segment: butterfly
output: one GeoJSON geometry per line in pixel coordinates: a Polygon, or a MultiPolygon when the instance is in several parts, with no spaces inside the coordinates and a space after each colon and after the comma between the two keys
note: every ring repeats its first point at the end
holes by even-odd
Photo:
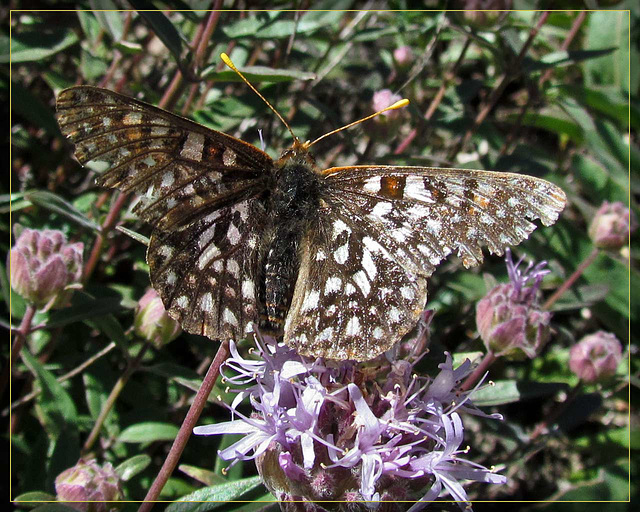
{"type": "Polygon", "coordinates": [[[482,246],[497,255],[526,239],[536,226],[527,219],[540,219],[545,226],[555,223],[567,200],[561,188],[544,180],[523,175],[476,170],[402,166],[364,165],[320,169],[308,148],[314,143],[297,141],[276,160],[250,144],[148,104],[105,89],[79,85],[62,91],[56,100],[60,129],[75,145],[75,155],[80,162],[103,161],[111,167],[97,178],[97,184],[138,195],[133,212],[153,226],[147,254],[152,285],[159,293],[169,314],[187,331],[216,339],[240,339],[257,327],[261,332],[278,336],[302,355],[342,360],[370,360],[390,348],[414,327],[427,302],[427,280],[446,256],[457,252],[466,268],[482,263],[482,246]]]}

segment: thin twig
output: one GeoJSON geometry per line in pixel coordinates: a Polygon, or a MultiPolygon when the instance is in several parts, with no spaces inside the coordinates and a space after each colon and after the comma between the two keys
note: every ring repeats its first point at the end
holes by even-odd
{"type": "MultiPolygon", "coordinates": [[[[115,342],[111,342],[111,343],[72,370],[56,379],[60,383],[64,382],[82,372],[99,359],[113,350],[117,346],[115,342]]],[[[13,410],[27,402],[35,398],[43,391],[39,389],[24,396],[11,404],[10,408],[13,410]]]]}
{"type": "Polygon", "coordinates": [[[488,351],[485,355],[481,361],[478,365],[473,371],[465,380],[460,387],[460,391],[467,391],[473,387],[484,375],[489,367],[495,362],[497,358],[492,351],[488,351]]]}
{"type": "Polygon", "coordinates": [[[551,296],[543,305],[542,309],[549,310],[554,303],[565,293],[595,260],[599,254],[600,250],[595,247],[586,259],[582,262],[574,272],[551,296]]]}
{"type": "Polygon", "coordinates": [[[464,136],[451,150],[448,155],[448,160],[453,160],[456,154],[463,149],[493,108],[503,93],[509,83],[515,79],[519,74],[512,71],[519,68],[534,39],[549,16],[549,12],[545,10],[540,17],[536,26],[531,29],[527,40],[509,70],[504,73],[500,78],[497,86],[491,93],[485,104],[478,113],[472,125],[467,131],[464,136]]]}
{"type": "Polygon", "coordinates": [[[161,469],[149,490],[138,512],[149,512],[152,508],[167,481],[174,470],[198,420],[220,372],[220,366],[229,357],[229,348],[228,341],[223,341],[220,346],[185,418],[161,469]]]}
{"type": "Polygon", "coordinates": [[[99,435],[106,418],[113,408],[117,399],[131,376],[138,368],[143,357],[150,346],[148,342],[143,345],[136,357],[130,361],[124,372],[116,382],[102,408],[89,436],[86,441],[82,449],[83,455],[86,455],[92,448],[99,435]]]}

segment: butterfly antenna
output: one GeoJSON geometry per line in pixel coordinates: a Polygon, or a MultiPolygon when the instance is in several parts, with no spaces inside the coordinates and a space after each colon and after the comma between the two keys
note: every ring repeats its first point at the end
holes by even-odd
{"type": "Polygon", "coordinates": [[[312,142],[307,141],[302,145],[307,149],[321,140],[329,136],[344,130],[368,120],[377,116],[387,111],[406,107],[409,103],[409,99],[402,99],[391,105],[383,109],[361,119],[354,122],[348,124],[342,127],[327,133],[318,138],[312,142]]]}
{"type": "Polygon", "coordinates": [[[291,134],[296,144],[299,144],[299,140],[294,133],[289,125],[285,120],[279,113],[264,97],[248,80],[237,68],[230,59],[226,53],[221,53],[220,57],[226,65],[239,75],[242,80],[261,98],[264,102],[276,115],[286,127],[291,134]]]}

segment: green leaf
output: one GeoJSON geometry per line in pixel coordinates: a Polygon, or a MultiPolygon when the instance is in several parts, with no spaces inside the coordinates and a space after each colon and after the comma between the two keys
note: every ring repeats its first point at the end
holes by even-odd
{"type": "MultiPolygon", "coordinates": [[[[275,83],[296,80],[312,80],[317,77],[314,73],[298,70],[278,69],[261,66],[248,66],[239,69],[243,74],[251,83],[266,82],[270,82],[275,83]]],[[[232,70],[228,70],[216,71],[217,65],[213,65],[202,71],[202,78],[207,79],[214,79],[218,81],[235,82],[239,82],[243,80],[232,70]]]]}
{"type": "Polygon", "coordinates": [[[52,111],[48,106],[43,104],[41,100],[33,95],[29,90],[24,88],[21,83],[12,82],[12,90],[11,101],[13,112],[21,116],[35,127],[44,129],[51,137],[60,137],[61,135],[58,125],[52,111]]]}
{"type": "Polygon", "coordinates": [[[11,54],[9,55],[8,39],[4,35],[0,36],[0,46],[3,50],[0,56],[0,63],[14,63],[40,61],[48,58],[78,42],[78,38],[72,30],[53,28],[44,28],[40,30],[35,30],[13,31],[11,39],[11,54]]]}
{"type": "Polygon", "coordinates": [[[53,437],[57,437],[64,431],[68,429],[76,430],[77,414],[76,408],[73,400],[51,372],[45,369],[39,361],[24,347],[21,353],[22,359],[30,370],[34,375],[42,391],[36,400],[40,419],[49,435],[53,437]]]}
{"type": "Polygon", "coordinates": [[[212,471],[202,468],[190,465],[182,464],[177,468],[182,472],[201,483],[208,486],[227,483],[228,479],[212,471]]]}
{"type": "Polygon", "coordinates": [[[60,327],[72,323],[79,322],[98,317],[122,311],[124,309],[119,298],[109,297],[101,299],[97,299],[84,292],[76,291],[72,297],[71,306],[63,309],[57,310],[51,313],[47,322],[47,328],[60,327]]]}
{"type": "Polygon", "coordinates": [[[226,502],[238,499],[248,492],[262,485],[259,475],[241,480],[222,484],[202,489],[183,497],[177,502],[170,504],[165,511],[170,512],[204,512],[218,508],[227,506],[226,502]],[[199,501],[205,503],[196,503],[199,501]]]}
{"type": "Polygon", "coordinates": [[[115,229],[125,234],[135,240],[146,246],[149,246],[150,239],[147,237],[134,231],[129,229],[122,226],[117,226],[115,229]]]}
{"type": "Polygon", "coordinates": [[[127,481],[147,468],[151,462],[151,458],[145,454],[141,454],[132,457],[126,460],[113,469],[120,476],[122,480],[127,481]]]}
{"type": "Polygon", "coordinates": [[[36,512],[76,512],[76,509],[68,505],[61,503],[50,503],[52,504],[47,504],[39,506],[33,509],[36,512]]]}
{"type": "Polygon", "coordinates": [[[100,227],[72,205],[64,199],[57,195],[51,192],[43,190],[32,190],[24,193],[24,197],[36,205],[59,214],[75,222],[84,227],[95,231],[99,231],[100,227]]]}
{"type": "Polygon", "coordinates": [[[525,59],[525,63],[523,66],[523,72],[526,74],[545,69],[573,65],[579,62],[604,56],[612,53],[618,49],[614,47],[596,50],[560,51],[553,52],[546,55],[538,61],[529,59],[525,59]]]}
{"type": "Polygon", "coordinates": [[[471,399],[475,406],[484,407],[517,402],[542,397],[555,395],[558,391],[567,390],[567,385],[558,383],[522,382],[512,380],[498,381],[492,385],[485,386],[472,394],[471,399]]]}
{"type": "Polygon", "coordinates": [[[152,2],[145,0],[130,0],[131,5],[137,10],[139,15],[149,26],[171,53],[177,62],[182,58],[184,37],[164,14],[154,6],[152,2]]]}
{"type": "Polygon", "coordinates": [[[18,506],[21,506],[27,508],[32,508],[37,506],[43,502],[50,501],[57,502],[56,496],[40,491],[31,491],[17,496],[14,500],[18,506]]]}
{"type": "Polygon", "coordinates": [[[89,3],[92,9],[94,15],[101,26],[106,32],[110,34],[111,38],[115,43],[122,40],[124,24],[123,19],[124,13],[119,11],[119,6],[111,0],[90,0],[89,3]]]}
{"type": "Polygon", "coordinates": [[[129,426],[119,435],[119,441],[127,443],[144,443],[146,444],[157,441],[173,441],[177,435],[179,428],[172,424],[159,422],[144,422],[129,426]]]}
{"type": "MultiPolygon", "coordinates": [[[[585,63],[587,85],[613,85],[626,91],[637,91],[640,80],[640,70],[639,66],[630,65],[629,43],[630,37],[629,28],[630,16],[634,25],[638,23],[629,12],[620,10],[616,11],[594,11],[589,13],[586,35],[585,48],[589,50],[607,48],[614,46],[618,49],[608,55],[585,63]],[[628,86],[631,79],[631,88],[628,86]]],[[[632,36],[631,49],[631,63],[640,61],[640,54],[632,36]]]]}

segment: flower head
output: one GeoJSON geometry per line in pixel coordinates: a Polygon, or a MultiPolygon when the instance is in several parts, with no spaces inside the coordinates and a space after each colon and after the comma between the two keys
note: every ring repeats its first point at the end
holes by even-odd
{"type": "Polygon", "coordinates": [[[180,335],[181,331],[180,325],[168,315],[166,311],[159,295],[153,288],[149,288],[138,302],[134,317],[134,327],[137,335],[151,342],[158,348],[167,343],[171,342],[180,335]]]}
{"type": "Polygon", "coordinates": [[[10,280],[12,288],[23,297],[34,304],[37,308],[48,309],[65,305],[69,298],[72,289],[81,287],[80,281],[82,276],[83,256],[83,243],[68,244],[65,235],[59,230],[33,230],[25,227],[18,235],[19,228],[16,224],[15,231],[17,238],[14,246],[10,252],[8,266],[10,270],[10,280]]]}
{"type": "Polygon", "coordinates": [[[629,234],[637,229],[638,224],[634,214],[622,202],[615,202],[611,203],[605,201],[596,213],[588,231],[590,237],[597,247],[605,249],[618,249],[628,243],[629,234]]]}
{"type": "Polygon", "coordinates": [[[345,501],[343,510],[404,510],[397,500],[418,500],[425,497],[425,488],[430,501],[438,497],[443,481],[447,490],[463,501],[467,500],[465,491],[455,479],[461,473],[465,479],[504,482],[504,477],[497,475],[488,476],[489,470],[458,458],[458,448],[463,439],[459,410],[479,413],[468,400],[469,392],[460,392],[456,385],[472,370],[467,362],[454,370],[450,355],[434,380],[413,375],[413,363],[404,362],[384,363],[388,372],[368,372],[352,362],[330,362],[319,359],[313,360],[297,355],[282,343],[256,336],[257,359],[244,359],[232,342],[232,356],[224,365],[235,370],[236,376],[226,377],[228,382],[248,384],[229,407],[237,420],[195,428],[194,433],[206,435],[230,433],[245,434],[244,438],[219,452],[219,456],[233,464],[240,460],[254,459],[266,486],[280,501],[303,500],[309,510],[325,510],[312,502],[323,500],[345,501]],[[248,398],[254,411],[249,417],[237,409],[243,398],[248,398]],[[426,456],[438,452],[438,460],[428,461],[426,456]],[[366,507],[357,501],[371,501],[366,507]],[[374,381],[380,375],[381,382],[374,381]]]}
{"type": "Polygon", "coordinates": [[[104,512],[116,508],[112,502],[123,500],[120,477],[114,470],[110,462],[100,466],[95,459],[88,460],[80,459],[75,466],[64,471],[58,475],[55,481],[55,487],[58,501],[65,502],[74,509],[86,512],[104,512]]]}
{"type": "Polygon", "coordinates": [[[614,334],[603,331],[598,331],[599,332],[586,336],[572,347],[570,351],[569,367],[579,378],[586,382],[593,382],[610,377],[615,374],[617,368],[622,358],[622,346],[614,334]]]}
{"type": "Polygon", "coordinates": [[[548,340],[551,314],[540,309],[538,298],[538,291],[543,278],[548,272],[544,268],[546,261],[535,265],[531,264],[523,271],[519,269],[522,259],[515,265],[507,248],[506,260],[510,283],[497,285],[488,294],[476,304],[476,324],[481,337],[487,349],[493,351],[496,355],[515,359],[534,358],[548,340]]]}
{"type": "Polygon", "coordinates": [[[396,48],[393,53],[393,57],[396,64],[399,69],[404,70],[408,68],[414,63],[415,57],[413,51],[411,47],[407,45],[396,48]]]}

